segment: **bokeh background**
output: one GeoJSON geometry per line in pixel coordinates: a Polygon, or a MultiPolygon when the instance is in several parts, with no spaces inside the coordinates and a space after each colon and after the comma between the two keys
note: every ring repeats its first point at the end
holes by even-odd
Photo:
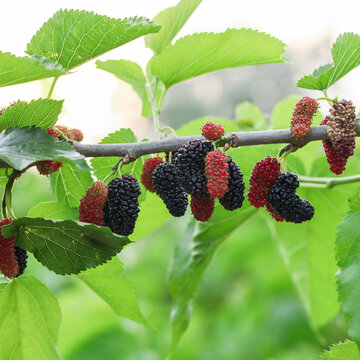
{"type": "MultiPolygon", "coordinates": [[[[311,329],[307,317],[271,232],[261,217],[255,217],[231,236],[218,252],[208,269],[200,288],[190,326],[179,346],[175,359],[288,360],[316,359],[319,352],[332,342],[347,337],[341,314],[319,334],[311,329]]],[[[269,123],[275,105],[289,95],[316,95],[296,88],[296,80],[331,60],[331,45],[339,34],[346,32],[360,33],[358,17],[359,6],[356,1],[344,1],[340,4],[334,1],[266,1],[204,0],[177,37],[196,32],[221,32],[230,27],[248,27],[271,34],[288,44],[286,54],[292,63],[225,70],[187,81],[171,88],[165,98],[161,123],[178,129],[191,120],[210,115],[232,119],[237,125],[236,105],[248,100],[259,107],[269,123]]],[[[121,253],[127,274],[136,286],[141,308],[156,329],[149,329],[117,316],[99,297],[74,278],[56,276],[32,260],[28,271],[43,281],[57,294],[62,310],[62,322],[59,340],[59,348],[65,360],[138,360],[164,359],[169,342],[171,301],[166,286],[166,274],[174,244],[180,240],[189,218],[175,221],[160,213],[155,224],[150,217],[149,204],[133,237],[138,242],[121,253]]],[[[85,135],[85,142],[96,143],[107,134],[124,127],[130,127],[138,138],[155,138],[151,120],[141,116],[141,102],[130,86],[109,74],[97,69],[92,61],[67,76],[59,79],[52,97],[66,100],[58,123],[82,129],[85,135]]],[[[60,8],[87,10],[112,17],[145,16],[152,19],[162,9],[176,4],[177,0],[87,1],[63,1],[4,2],[0,3],[0,49],[22,56],[31,37],[49,17],[60,8]]],[[[23,216],[39,201],[55,200],[46,179],[30,171],[16,183],[14,205],[17,216],[23,216]]],[[[50,79],[0,89],[0,106],[6,106],[15,99],[28,100],[46,96],[50,85],[50,79]]],[[[100,59],[128,59],[145,66],[153,53],[143,45],[145,41],[141,38],[104,55],[100,59]]],[[[360,70],[356,69],[332,88],[329,94],[351,99],[356,107],[360,103],[359,83],[360,70]]],[[[324,114],[327,109],[325,104],[321,110],[324,114]]]]}

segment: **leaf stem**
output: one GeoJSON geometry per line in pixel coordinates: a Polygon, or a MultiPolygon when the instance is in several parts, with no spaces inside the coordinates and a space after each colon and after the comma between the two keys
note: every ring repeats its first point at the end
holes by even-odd
{"type": "Polygon", "coordinates": [[[3,218],[7,218],[8,214],[12,217],[10,218],[16,219],[16,217],[13,212],[12,205],[12,189],[16,180],[22,173],[18,171],[14,170],[13,171],[10,176],[9,175],[8,181],[5,187],[2,202],[2,210],[1,208],[3,218]]]}
{"type": "Polygon", "coordinates": [[[59,77],[58,75],[56,78],[55,76],[51,84],[47,98],[50,99],[53,93],[54,88],[57,81],[59,77]]]}
{"type": "Polygon", "coordinates": [[[146,89],[150,105],[151,105],[154,129],[157,134],[160,138],[164,138],[164,134],[162,133],[160,129],[160,125],[159,112],[156,105],[156,93],[159,79],[157,77],[155,80],[154,90],[153,94],[151,88],[147,82],[146,87],[146,89]]]}
{"type": "Polygon", "coordinates": [[[316,177],[298,176],[298,178],[302,187],[320,187],[330,189],[338,185],[341,185],[353,183],[360,182],[360,175],[353,175],[355,176],[341,177],[316,177]]]}
{"type": "Polygon", "coordinates": [[[176,136],[176,132],[172,127],[168,126],[165,126],[161,128],[161,132],[165,132],[163,131],[168,130],[170,131],[172,135],[176,136]]]}
{"type": "Polygon", "coordinates": [[[120,173],[119,168],[122,166],[118,166],[123,163],[123,158],[121,158],[112,168],[111,172],[107,175],[106,176],[102,181],[104,183],[112,176],[116,174],[119,170],[120,178],[121,176],[121,171],[120,173]]]}

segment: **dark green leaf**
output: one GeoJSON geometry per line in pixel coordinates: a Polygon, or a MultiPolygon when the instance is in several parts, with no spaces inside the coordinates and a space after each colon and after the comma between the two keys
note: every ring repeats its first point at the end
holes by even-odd
{"type": "Polygon", "coordinates": [[[21,171],[37,161],[44,160],[55,160],[68,162],[71,161],[75,162],[79,169],[87,171],[91,170],[83,156],[76,152],[70,144],[56,140],[53,136],[51,136],[43,129],[35,127],[26,127],[16,128],[9,128],[0,133],[0,159],[8,164],[15,169],[21,171]]]}
{"type": "Polygon", "coordinates": [[[117,315],[128,318],[139,323],[148,325],[148,323],[140,311],[137,300],[135,289],[132,283],[124,274],[124,268],[122,263],[119,258],[116,257],[105,264],[94,269],[90,269],[78,275],[79,279],[83,281],[88,286],[105,301],[107,302],[117,315]]]}
{"type": "Polygon", "coordinates": [[[80,202],[81,197],[85,195],[86,191],[93,181],[90,172],[81,170],[74,165],[69,163],[70,164],[65,164],[61,167],[55,172],[50,175],[50,179],[51,187],[56,198],[57,202],[66,207],[78,207],[80,202]]]}
{"type": "Polygon", "coordinates": [[[347,339],[344,343],[340,343],[332,345],[330,351],[324,351],[318,360],[360,360],[360,357],[358,349],[355,343],[347,339]]]}
{"type": "Polygon", "coordinates": [[[145,35],[145,45],[153,50],[155,54],[160,54],[166,47],[174,38],[185,24],[194,11],[198,7],[202,0],[180,0],[177,5],[166,9],[162,11],[153,18],[154,23],[161,26],[160,31],[156,34],[145,35]]]}
{"type": "Polygon", "coordinates": [[[303,78],[298,81],[297,86],[303,88],[319,90],[325,90],[335,83],[341,78],[343,77],[353,69],[360,65],[360,36],[352,33],[344,33],[338,37],[331,50],[333,62],[333,64],[327,64],[314,71],[313,75],[304,76],[303,78]]]}
{"type": "Polygon", "coordinates": [[[143,105],[142,112],[142,116],[147,116],[151,115],[151,106],[150,106],[146,89],[146,80],[145,75],[141,67],[137,63],[126,60],[108,60],[104,62],[97,60],[96,62],[97,68],[101,69],[113,74],[118,78],[126,82],[131,85],[133,89],[141,99],[143,105]]]}
{"type": "Polygon", "coordinates": [[[126,237],[119,236],[111,232],[109,228],[105,227],[99,227],[95,225],[67,220],[62,221],[40,218],[31,218],[23,217],[15,220],[9,225],[2,228],[2,234],[6,237],[10,237],[16,234],[16,244],[22,248],[33,253],[36,259],[49,269],[58,274],[76,274],[85,269],[95,267],[105,262],[122,250],[123,247],[130,242],[126,237]]]}
{"type": "Polygon", "coordinates": [[[44,129],[53,128],[58,119],[58,117],[62,109],[63,101],[59,101],[50,99],[40,99],[36,100],[33,100],[29,103],[23,101],[8,107],[2,112],[0,119],[0,131],[10,127],[20,127],[33,126],[40,127],[44,129]]]}
{"type": "Polygon", "coordinates": [[[95,14],[91,12],[75,10],[59,10],[45,23],[33,37],[27,47],[27,53],[31,55],[37,54],[61,65],[66,69],[71,69],[80,65],[104,53],[149,33],[153,33],[159,31],[160,27],[145,18],[139,17],[120,19],[115,19],[95,14]]]}
{"type": "Polygon", "coordinates": [[[196,76],[214,71],[225,69],[245,66],[284,62],[283,54],[285,48],[285,44],[267,34],[249,29],[229,29],[223,33],[200,33],[187,36],[180,39],[173,45],[169,45],[162,53],[151,60],[151,73],[161,79],[167,88],[177,83],[196,76]]]}
{"type": "Polygon", "coordinates": [[[0,51],[0,87],[23,83],[46,78],[59,76],[67,73],[67,71],[60,66],[62,65],[51,63],[51,62],[40,57],[17,57],[9,53],[4,53],[0,51]]]}
{"type": "Polygon", "coordinates": [[[33,217],[31,218],[41,217],[53,219],[66,220],[78,220],[78,208],[73,208],[62,206],[59,202],[49,201],[47,202],[41,202],[37,204],[32,208],[28,211],[27,217],[33,217]]]}
{"type": "Polygon", "coordinates": [[[61,358],[56,345],[61,318],[60,308],[55,296],[46,286],[33,277],[27,276],[23,276],[17,279],[13,279],[0,293],[0,339],[1,359],[24,360],[37,359],[60,360],[61,358]]]}
{"type": "Polygon", "coordinates": [[[212,217],[208,223],[191,223],[182,240],[176,246],[174,254],[171,261],[168,276],[168,287],[173,300],[172,314],[171,318],[172,326],[172,339],[169,354],[173,353],[181,337],[187,328],[190,318],[192,310],[192,303],[204,272],[209,264],[216,250],[231,233],[240,226],[256,212],[256,209],[246,206],[237,211],[231,212],[224,210],[219,204],[216,208],[212,217]]]}

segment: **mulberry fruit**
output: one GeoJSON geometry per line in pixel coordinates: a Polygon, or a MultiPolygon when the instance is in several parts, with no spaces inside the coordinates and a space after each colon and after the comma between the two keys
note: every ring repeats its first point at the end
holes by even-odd
{"type": "Polygon", "coordinates": [[[138,217],[139,207],[138,198],[140,194],[140,188],[135,178],[130,175],[123,175],[122,178],[116,178],[111,181],[108,186],[108,195],[103,209],[104,215],[103,220],[103,224],[111,229],[115,233],[120,235],[127,236],[133,233],[136,221],[138,217]]]}
{"type": "Polygon", "coordinates": [[[163,159],[160,157],[156,157],[154,158],[150,158],[145,161],[143,167],[143,171],[141,177],[141,182],[149,192],[155,192],[155,190],[152,175],[153,177],[153,172],[157,166],[163,162],[163,159]]]}
{"type": "MultiPolygon", "coordinates": [[[[62,162],[54,161],[50,160],[46,160],[44,161],[40,161],[36,162],[36,166],[39,173],[39,174],[44,175],[48,175],[58,170],[63,164],[62,162]]],[[[48,134],[54,136],[57,140],[59,136],[55,129],[48,128],[50,129],[47,129],[48,134]]]]}
{"type": "Polygon", "coordinates": [[[163,201],[172,216],[179,217],[184,215],[186,211],[188,203],[188,199],[187,195],[181,187],[176,178],[174,165],[170,163],[162,163],[157,166],[152,175],[153,179],[153,183],[157,193],[163,201]]]}
{"type": "Polygon", "coordinates": [[[27,264],[27,256],[26,251],[19,247],[15,245],[16,236],[9,238],[4,238],[1,233],[1,227],[10,224],[13,220],[9,218],[6,218],[0,221],[0,270],[5,276],[10,278],[17,277],[23,274],[27,264]]]}
{"type": "Polygon", "coordinates": [[[319,105],[317,101],[309,97],[304,97],[296,104],[291,123],[291,129],[290,127],[291,132],[296,138],[301,140],[305,138],[308,134],[311,128],[312,119],[318,109],[319,105]]]}
{"type": "Polygon", "coordinates": [[[196,199],[199,200],[203,200],[210,197],[207,186],[207,181],[205,173],[205,158],[208,152],[213,151],[213,146],[211,142],[198,140],[190,140],[182,147],[176,153],[173,160],[176,171],[176,176],[180,184],[185,191],[196,199]]]}
{"type": "Polygon", "coordinates": [[[103,209],[105,202],[107,198],[108,191],[106,185],[100,181],[95,181],[87,190],[85,196],[82,197],[80,201],[79,212],[79,221],[95,224],[99,226],[103,226],[103,209]]]}
{"type": "Polygon", "coordinates": [[[197,221],[204,222],[208,221],[211,217],[213,213],[214,209],[214,199],[210,198],[202,200],[197,200],[191,196],[191,200],[190,205],[192,213],[194,217],[197,221]]]}
{"type": "Polygon", "coordinates": [[[286,173],[282,173],[277,180],[274,186],[271,187],[268,194],[268,202],[276,213],[287,222],[300,223],[310,220],[314,214],[314,208],[308,201],[300,198],[295,192],[299,184],[297,177],[295,174],[288,172],[286,173]]]}
{"type": "Polygon", "coordinates": [[[223,151],[219,150],[209,152],[206,156],[205,161],[205,170],[207,181],[207,185],[209,193],[212,198],[219,198],[224,196],[228,188],[228,179],[229,175],[228,171],[228,164],[227,157],[223,151]]]}
{"type": "Polygon", "coordinates": [[[74,128],[70,128],[66,126],[62,125],[55,125],[55,129],[56,128],[62,132],[64,136],[66,136],[68,139],[73,140],[79,142],[83,140],[83,133],[78,129],[74,128]]]}
{"type": "Polygon", "coordinates": [[[268,156],[264,159],[257,162],[254,167],[249,181],[250,185],[248,195],[248,199],[251,205],[257,208],[264,206],[266,206],[269,188],[274,185],[280,174],[280,164],[276,158],[272,158],[268,156]]]}
{"type": "Polygon", "coordinates": [[[327,124],[327,133],[331,141],[334,148],[336,152],[341,152],[344,147],[352,146],[352,150],[355,146],[355,138],[356,134],[355,127],[355,120],[356,116],[355,112],[355,108],[352,104],[352,102],[343,99],[340,102],[334,103],[333,107],[329,110],[331,115],[326,116],[327,124]]]}
{"type": "MultiPolygon", "coordinates": [[[[327,139],[322,141],[323,147],[326,155],[330,170],[336,175],[340,175],[345,169],[348,158],[354,154],[355,140],[353,139],[344,138],[342,141],[342,146],[340,147],[340,143],[338,140],[338,149],[336,150],[333,144],[331,139],[327,139]]],[[[327,116],[321,123],[321,125],[327,125],[328,121],[327,116]]]]}
{"type": "Polygon", "coordinates": [[[223,197],[219,198],[220,204],[227,210],[233,211],[241,207],[244,199],[244,190],[245,188],[243,179],[243,175],[240,170],[239,166],[234,162],[230,156],[227,156],[228,168],[229,175],[228,182],[228,189],[223,197]]]}
{"type": "Polygon", "coordinates": [[[203,125],[202,130],[202,136],[203,136],[207,139],[212,141],[220,139],[223,135],[224,137],[224,129],[222,125],[211,122],[207,122],[207,123],[203,125]]]}

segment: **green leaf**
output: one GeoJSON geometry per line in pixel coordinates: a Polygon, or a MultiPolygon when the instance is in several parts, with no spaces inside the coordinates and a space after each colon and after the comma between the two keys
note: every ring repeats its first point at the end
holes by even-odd
{"type": "Polygon", "coordinates": [[[80,202],[80,198],[84,196],[86,191],[93,181],[90,172],[81,170],[77,168],[74,164],[64,164],[58,170],[50,175],[50,181],[51,187],[58,203],[66,207],[78,207],[80,202]]]}
{"type": "Polygon", "coordinates": [[[65,142],[57,141],[54,137],[49,135],[45,130],[35,127],[24,127],[20,128],[16,127],[6,129],[0,133],[0,159],[8,164],[15,169],[21,171],[38,161],[43,160],[55,160],[68,162],[71,161],[75,162],[78,168],[87,171],[91,170],[84,157],[77,152],[71,145],[65,142]]]}
{"type": "Polygon", "coordinates": [[[63,206],[59,203],[54,201],[49,201],[47,202],[41,202],[37,204],[32,208],[28,211],[27,217],[33,217],[31,218],[41,217],[53,219],[66,220],[78,220],[78,208],[72,208],[63,206]]]}
{"type": "Polygon", "coordinates": [[[57,121],[62,109],[63,101],[59,101],[50,99],[39,99],[37,100],[33,100],[29,103],[22,101],[6,108],[2,113],[0,119],[0,131],[10,127],[21,127],[32,126],[41,127],[42,129],[53,128],[57,121]]]}
{"type": "Polygon", "coordinates": [[[359,279],[360,275],[360,248],[359,244],[360,238],[360,200],[357,194],[350,210],[339,225],[338,230],[335,250],[338,263],[340,269],[337,274],[337,280],[338,290],[341,308],[345,316],[349,331],[349,335],[354,339],[358,346],[360,346],[360,310],[358,305],[360,293],[359,279]]]}
{"type": "Polygon", "coordinates": [[[91,12],[75,10],[59,10],[45,23],[33,37],[27,47],[27,53],[31,55],[37,54],[61,65],[66,69],[72,69],[96,57],[133,40],[149,33],[153,33],[159,31],[160,27],[145,18],[139,17],[120,19],[115,19],[95,14],[91,12]]]}
{"type": "Polygon", "coordinates": [[[228,68],[274,63],[281,63],[285,61],[283,56],[285,44],[267,34],[253,30],[252,29],[229,29],[223,33],[200,33],[187,36],[180,39],[173,45],[169,45],[162,53],[151,60],[151,71],[153,75],[158,77],[165,85],[168,88],[175,84],[199,75],[228,68]]]}
{"type": "Polygon", "coordinates": [[[347,339],[344,343],[340,343],[332,345],[330,351],[324,351],[321,355],[318,360],[360,360],[360,357],[358,349],[355,343],[347,339]]]}
{"type": "Polygon", "coordinates": [[[240,226],[256,212],[256,208],[245,206],[237,211],[231,212],[224,210],[219,204],[216,208],[212,217],[208,223],[197,223],[191,222],[181,242],[176,245],[175,251],[170,264],[168,276],[168,286],[173,302],[171,317],[172,329],[172,337],[169,355],[173,354],[180,339],[188,326],[192,310],[192,303],[203,275],[213,256],[217,249],[230,234],[240,226]]]}
{"type": "Polygon", "coordinates": [[[17,57],[10,53],[4,53],[0,51],[0,87],[2,87],[24,83],[36,80],[59,76],[67,73],[67,71],[61,67],[61,65],[53,63],[47,60],[37,56],[29,57],[28,56],[22,57],[17,57]]]}
{"type": "Polygon", "coordinates": [[[105,262],[122,250],[123,247],[130,242],[126,237],[119,236],[111,232],[109,228],[105,227],[99,227],[95,225],[67,220],[62,221],[42,218],[33,218],[23,217],[15,220],[9,225],[2,228],[2,236],[9,237],[16,235],[16,244],[22,248],[33,253],[36,259],[49,269],[58,274],[76,274],[85,269],[95,267],[105,262]]]}
{"type": "Polygon", "coordinates": [[[94,269],[90,269],[78,275],[78,278],[84,282],[88,286],[106,302],[107,302],[117,315],[128,318],[136,322],[148,325],[148,324],[141,312],[138,305],[135,289],[132,283],[124,274],[124,268],[122,263],[119,258],[116,257],[107,263],[94,269]]]}
{"type": "Polygon", "coordinates": [[[0,186],[4,185],[8,182],[8,178],[7,174],[10,175],[12,171],[12,169],[8,169],[2,168],[0,170],[0,186]]]}
{"type": "Polygon", "coordinates": [[[104,62],[99,60],[96,61],[97,68],[101,69],[113,74],[118,78],[126,82],[131,85],[133,89],[141,99],[143,105],[142,112],[142,116],[147,116],[151,115],[152,110],[149,101],[146,89],[146,80],[145,75],[141,67],[137,63],[126,60],[108,60],[104,62]]]}
{"type": "Polygon", "coordinates": [[[333,62],[333,64],[328,64],[319,68],[311,75],[305,76],[297,82],[297,86],[303,88],[318,90],[326,90],[353,69],[360,65],[360,36],[352,33],[344,33],[338,37],[331,50],[333,62]]]}
{"type": "Polygon", "coordinates": [[[22,360],[42,359],[51,360],[60,360],[61,358],[56,345],[61,318],[60,308],[55,296],[48,288],[35,278],[30,276],[23,276],[17,279],[13,279],[0,293],[0,339],[1,359],[22,360]]]}
{"type": "Polygon", "coordinates": [[[160,54],[175,37],[201,2],[203,0],[180,0],[176,6],[170,7],[162,11],[153,18],[153,22],[161,26],[160,31],[156,34],[145,35],[145,43],[146,47],[151,48],[155,54],[160,54]]]}
{"type": "MultiPolygon", "coordinates": [[[[99,180],[103,180],[111,171],[113,166],[119,161],[119,157],[100,157],[91,159],[91,164],[94,170],[94,174],[99,180]]],[[[124,129],[124,128],[108,135],[101,140],[100,144],[111,144],[130,143],[134,143],[138,141],[131,129],[124,129]]],[[[143,165],[143,157],[140,157],[135,161],[121,167],[121,174],[130,174],[134,176],[137,180],[139,184],[141,192],[139,199],[139,201],[144,200],[146,191],[144,187],[141,183],[141,177],[143,165]]],[[[107,183],[112,180],[112,179],[117,176],[113,176],[107,179],[107,183]]]]}

